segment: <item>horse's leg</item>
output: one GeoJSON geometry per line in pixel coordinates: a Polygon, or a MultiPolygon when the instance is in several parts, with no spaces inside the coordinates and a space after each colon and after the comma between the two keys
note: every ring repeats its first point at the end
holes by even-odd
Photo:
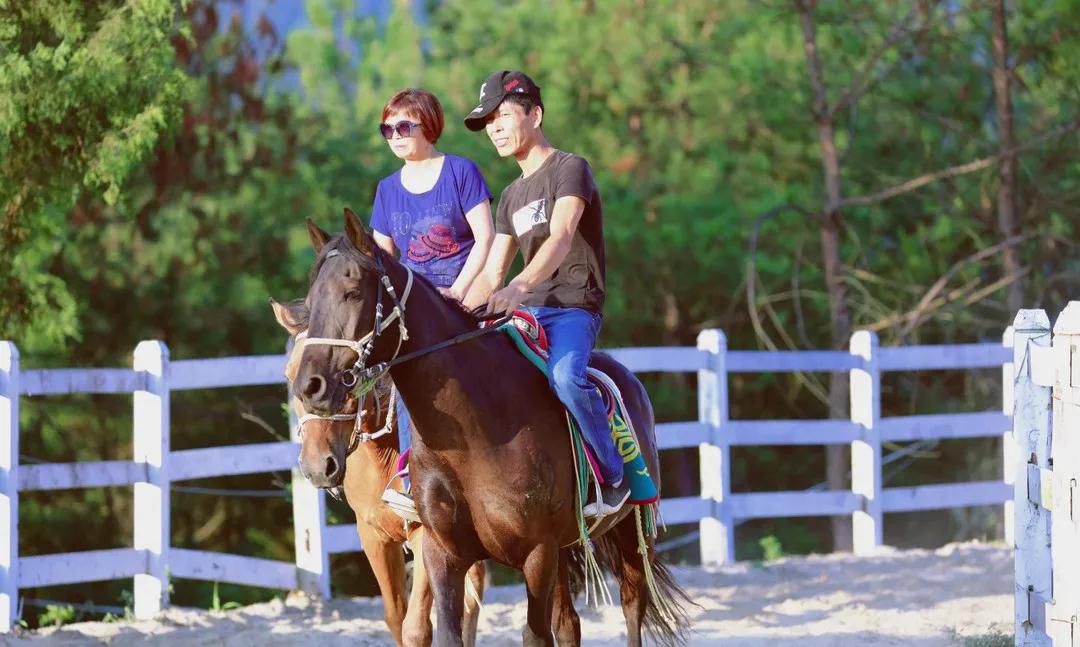
{"type": "Polygon", "coordinates": [[[406,616],[405,579],[405,565],[403,552],[399,544],[388,541],[376,531],[363,523],[358,523],[357,528],[364,549],[378,584],[384,605],[384,618],[396,645],[402,645],[402,625],[406,616]]]}
{"type": "MultiPolygon", "coordinates": [[[[649,597],[649,593],[645,576],[643,556],[638,550],[637,529],[633,513],[618,523],[610,533],[611,540],[617,542],[622,564],[613,564],[620,587],[621,604],[627,629],[627,646],[638,647],[642,644],[642,625],[649,597]]],[[[647,538],[647,553],[644,557],[652,560],[654,553],[654,540],[647,538]]]]}
{"type": "Polygon", "coordinates": [[[432,644],[433,630],[431,619],[431,612],[433,600],[430,582],[424,565],[423,552],[423,527],[414,530],[410,537],[410,541],[414,555],[412,577],[412,585],[406,617],[402,631],[405,645],[409,647],[426,647],[432,644]]]}
{"type": "Polygon", "coordinates": [[[425,535],[422,547],[424,566],[434,599],[438,623],[438,631],[433,642],[436,647],[459,647],[463,645],[462,632],[462,622],[464,607],[464,586],[465,574],[471,564],[452,554],[432,537],[425,535]]]}
{"type": "Polygon", "coordinates": [[[552,622],[555,585],[558,571],[559,549],[556,543],[539,544],[526,559],[523,570],[525,578],[528,602],[527,623],[523,633],[523,646],[528,647],[536,646],[554,647],[554,637],[552,633],[552,622]]]}
{"type": "Polygon", "coordinates": [[[554,594],[553,621],[558,647],[576,647],[581,644],[580,620],[574,605],[574,598],[569,579],[569,563],[570,553],[569,549],[561,549],[559,553],[559,565],[554,594]]]}
{"type": "Polygon", "coordinates": [[[483,561],[477,561],[469,570],[467,574],[468,581],[472,584],[472,588],[475,592],[476,598],[467,591],[465,595],[464,606],[463,631],[462,637],[465,647],[474,647],[476,643],[476,635],[481,603],[484,594],[485,586],[486,569],[483,561]]]}
{"type": "MultiPolygon", "coordinates": [[[[419,556],[423,533],[422,528],[415,531],[410,541],[418,556],[414,561],[413,570],[413,584],[403,629],[404,643],[410,647],[415,645],[426,646],[432,643],[432,626],[430,615],[433,603],[432,591],[423,561],[419,556]]],[[[465,647],[475,647],[476,637],[480,608],[480,602],[467,592],[465,593],[462,638],[465,647]]],[[[483,561],[475,563],[469,570],[467,576],[479,600],[483,599],[486,570],[483,561]]]]}

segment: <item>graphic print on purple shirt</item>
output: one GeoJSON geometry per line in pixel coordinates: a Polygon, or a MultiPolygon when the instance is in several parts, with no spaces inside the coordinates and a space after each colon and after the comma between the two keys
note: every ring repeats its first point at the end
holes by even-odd
{"type": "Polygon", "coordinates": [[[474,243],[473,232],[464,215],[485,200],[491,201],[491,194],[477,166],[471,160],[446,154],[439,177],[431,190],[421,193],[412,193],[402,186],[400,170],[382,180],[378,186],[372,210],[371,228],[391,238],[400,254],[400,261],[439,287],[450,287],[460,272],[474,243]]]}

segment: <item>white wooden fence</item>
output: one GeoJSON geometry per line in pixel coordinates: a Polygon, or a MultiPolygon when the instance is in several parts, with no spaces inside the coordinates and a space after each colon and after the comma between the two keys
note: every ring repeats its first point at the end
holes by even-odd
{"type": "MultiPolygon", "coordinates": [[[[21,371],[15,344],[0,341],[0,630],[8,630],[19,615],[18,589],[134,577],[136,617],[151,617],[168,603],[168,578],[192,578],[282,589],[300,588],[324,596],[329,596],[328,554],[361,549],[353,524],[326,527],[323,493],[311,487],[296,471],[297,441],[173,451],[169,445],[170,392],[188,389],[283,384],[284,355],[170,361],[166,346],[149,340],[136,346],[133,369],[58,369],[21,371]],[[296,563],[169,547],[169,485],[174,481],[292,469],[296,563]],[[19,397],[73,393],[132,393],[134,397],[134,460],[19,466],[19,397]],[[26,557],[18,556],[18,492],[123,485],[135,486],[133,547],[26,557]]],[[[733,527],[739,520],[776,517],[853,515],[855,552],[868,553],[881,544],[883,513],[1004,503],[1009,516],[1013,492],[1010,469],[1001,480],[894,488],[882,488],[882,442],[1005,436],[1010,431],[1009,410],[881,418],[880,411],[881,372],[1003,367],[1011,388],[1011,336],[1005,343],[880,348],[874,334],[860,331],[852,337],[849,351],[728,351],[721,330],[702,331],[696,348],[665,347],[617,349],[612,354],[635,372],[697,372],[700,411],[696,421],[661,423],[657,430],[660,449],[700,447],[701,495],[663,499],[660,510],[667,524],[700,523],[702,561],[710,564],[734,560],[733,527]],[[732,373],[847,371],[851,380],[851,417],[846,420],[729,420],[728,377],[732,373]],[[745,445],[852,445],[852,491],[737,493],[730,492],[730,448],[745,445]]]]}
{"type": "Polygon", "coordinates": [[[1080,454],[1080,301],[1074,301],[1061,313],[1054,326],[1052,340],[1049,320],[1044,310],[1021,310],[1014,323],[1013,397],[1015,401],[1013,427],[1015,501],[1015,637],[1017,646],[1077,647],[1080,643],[1080,552],[1080,454]]]}

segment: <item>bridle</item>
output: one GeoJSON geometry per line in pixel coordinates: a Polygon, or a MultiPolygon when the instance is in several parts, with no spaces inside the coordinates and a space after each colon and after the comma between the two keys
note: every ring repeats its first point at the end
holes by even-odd
{"type": "MultiPolygon", "coordinates": [[[[354,425],[345,454],[346,458],[356,450],[361,442],[370,442],[391,433],[395,412],[394,402],[397,396],[395,387],[391,385],[390,395],[387,414],[384,424],[378,431],[371,433],[362,431],[362,423],[364,416],[370,413],[365,409],[359,409],[356,413],[346,414],[334,414],[325,416],[311,413],[306,413],[298,419],[297,436],[302,442],[304,435],[304,424],[312,420],[322,420],[331,422],[354,420],[354,425]]],[[[375,420],[377,421],[382,410],[377,393],[374,397],[375,403],[375,420]]],[[[300,340],[305,333],[296,336],[300,340]]]]}
{"type": "MultiPolygon", "coordinates": [[[[404,341],[408,340],[408,331],[405,320],[406,305],[412,290],[414,275],[411,268],[404,266],[407,273],[406,285],[400,300],[379,256],[376,252],[373,266],[364,262],[368,269],[378,273],[378,283],[381,288],[377,293],[374,320],[371,331],[358,340],[319,337],[297,340],[306,345],[326,345],[344,347],[353,350],[358,356],[353,366],[341,373],[341,383],[353,392],[355,396],[360,397],[373,387],[376,381],[389,371],[392,367],[449,346],[461,343],[496,330],[512,318],[512,314],[508,314],[481,328],[460,334],[452,338],[412,352],[399,356],[404,341]],[[391,358],[368,367],[366,363],[378,338],[396,319],[398,323],[399,333],[396,348],[391,358]],[[394,305],[388,317],[383,318],[383,301],[384,293],[394,305]]],[[[340,255],[340,250],[334,249],[327,252],[326,259],[340,255]]]]}
{"type": "MultiPolygon", "coordinates": [[[[373,270],[379,274],[378,282],[382,289],[377,291],[374,320],[371,331],[359,340],[352,340],[337,338],[307,338],[302,341],[306,345],[325,345],[345,347],[354,351],[358,356],[355,364],[341,374],[342,385],[351,390],[360,385],[361,395],[371,388],[375,381],[389,370],[400,352],[403,342],[408,340],[408,331],[405,321],[405,307],[411,292],[414,278],[413,271],[406,266],[407,282],[400,301],[380,258],[376,254],[373,270]],[[396,348],[390,360],[365,368],[366,362],[372,351],[378,338],[396,319],[398,323],[399,333],[396,348]],[[388,295],[393,305],[391,312],[384,320],[383,315],[383,295],[388,295]]],[[[340,254],[340,250],[334,249],[327,252],[326,259],[331,258],[340,254]]]]}

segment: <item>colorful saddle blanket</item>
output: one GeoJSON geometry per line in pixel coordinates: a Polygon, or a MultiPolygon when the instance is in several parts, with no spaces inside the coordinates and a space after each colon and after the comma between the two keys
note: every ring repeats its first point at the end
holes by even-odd
{"type": "MultiPolygon", "coordinates": [[[[587,377],[598,387],[607,408],[612,439],[623,459],[624,467],[624,478],[629,479],[630,489],[629,502],[638,505],[654,504],[659,498],[659,493],[647,467],[618,390],[613,381],[607,375],[590,366],[587,377]]],[[[517,310],[510,321],[500,326],[500,330],[507,334],[521,353],[546,375],[548,371],[548,343],[545,333],[533,315],[527,311],[517,310]]],[[[571,433],[576,435],[578,441],[576,445],[583,447],[594,479],[598,482],[602,482],[596,459],[583,437],[572,416],[567,415],[570,422],[571,433]]]]}

